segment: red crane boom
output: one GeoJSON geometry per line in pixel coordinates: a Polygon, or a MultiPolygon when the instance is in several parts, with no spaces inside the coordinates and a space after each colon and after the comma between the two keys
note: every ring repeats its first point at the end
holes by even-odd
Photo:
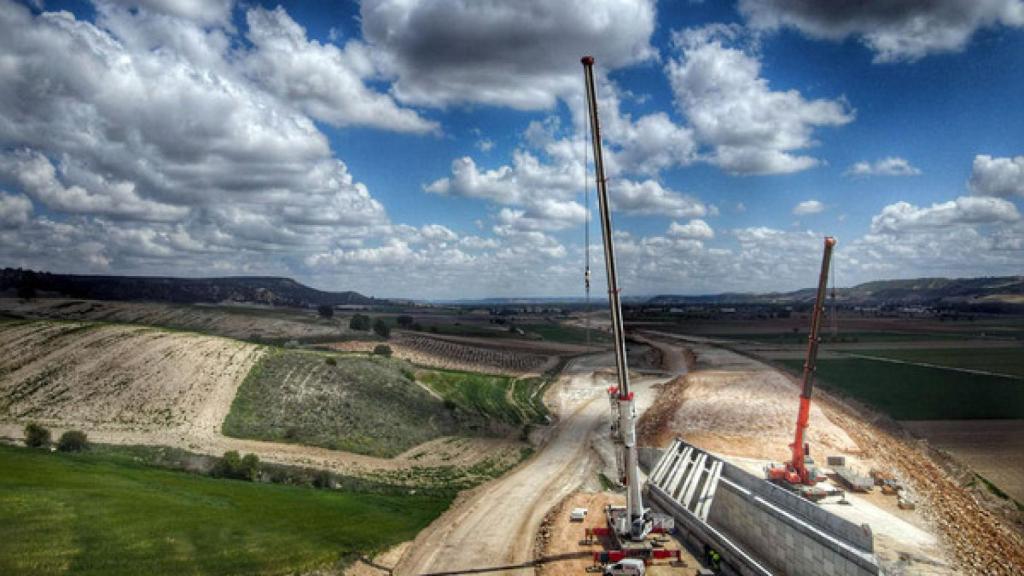
{"type": "Polygon", "coordinates": [[[825,237],[822,263],[812,316],[806,358],[803,369],[800,402],[794,440],[789,446],[792,452],[791,459],[782,466],[773,466],[768,469],[768,479],[776,481],[785,481],[791,484],[801,484],[812,486],[817,482],[816,472],[806,464],[814,462],[807,456],[809,450],[804,441],[804,432],[808,425],[810,405],[819,343],[819,334],[822,318],[832,251],[837,241],[832,237],[825,237]]]}

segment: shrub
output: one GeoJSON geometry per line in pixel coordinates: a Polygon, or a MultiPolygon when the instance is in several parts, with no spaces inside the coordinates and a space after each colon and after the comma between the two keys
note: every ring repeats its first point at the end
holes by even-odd
{"type": "Polygon", "coordinates": [[[259,479],[260,471],[260,462],[258,458],[255,454],[247,454],[243,459],[237,451],[232,450],[224,453],[223,457],[216,463],[211,471],[211,475],[215,477],[239,479],[244,480],[255,481],[259,479]]]}
{"type": "Polygon", "coordinates": [[[76,430],[70,430],[63,433],[60,437],[58,443],[58,450],[65,452],[78,452],[89,448],[87,436],[84,432],[76,430]]]}
{"type": "Polygon", "coordinates": [[[390,357],[393,353],[391,348],[387,345],[380,344],[374,347],[373,354],[381,356],[390,357]]]}
{"type": "Polygon", "coordinates": [[[350,320],[349,327],[352,330],[369,331],[371,327],[371,321],[369,316],[358,314],[354,314],[350,320]]]}
{"type": "Polygon", "coordinates": [[[329,305],[326,304],[318,306],[318,313],[320,317],[327,318],[332,318],[334,315],[334,308],[329,305]]]}
{"type": "Polygon", "coordinates": [[[35,423],[30,423],[24,427],[25,441],[26,446],[31,447],[46,447],[50,445],[51,441],[51,432],[47,429],[35,423]]]}
{"type": "Polygon", "coordinates": [[[324,360],[326,364],[332,366],[336,366],[337,362],[335,358],[333,357],[328,357],[324,360]]]}
{"type": "Polygon", "coordinates": [[[406,327],[411,327],[414,323],[414,317],[407,315],[401,315],[397,317],[396,321],[399,326],[406,327]]]}
{"type": "Polygon", "coordinates": [[[378,318],[374,324],[373,327],[374,332],[382,338],[388,339],[390,335],[390,328],[382,319],[378,318]]]}
{"type": "Polygon", "coordinates": [[[260,459],[254,454],[251,453],[246,455],[241,459],[238,478],[245,479],[251,481],[255,481],[259,480],[260,472],[260,459]]]}

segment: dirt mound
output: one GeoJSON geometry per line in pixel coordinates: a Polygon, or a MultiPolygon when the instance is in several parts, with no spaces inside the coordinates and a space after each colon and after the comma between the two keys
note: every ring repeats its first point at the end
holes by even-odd
{"type": "MultiPolygon", "coordinates": [[[[702,355],[714,355],[718,365],[729,367],[724,370],[700,369],[666,384],[656,404],[638,423],[641,444],[656,446],[666,445],[674,435],[681,435],[690,442],[709,450],[741,456],[782,460],[787,457],[799,404],[799,388],[788,377],[734,353],[695,345],[694,350],[700,368],[702,355]]],[[[833,423],[820,407],[812,404],[807,440],[818,455],[830,450],[854,454],[859,448],[845,431],[833,423]]]]}
{"type": "Polygon", "coordinates": [[[222,414],[230,403],[238,386],[260,354],[258,346],[216,337],[176,333],[140,327],[69,323],[30,322],[0,325],[0,418],[18,421],[31,420],[93,429],[150,430],[189,426],[219,429],[222,414]]]}

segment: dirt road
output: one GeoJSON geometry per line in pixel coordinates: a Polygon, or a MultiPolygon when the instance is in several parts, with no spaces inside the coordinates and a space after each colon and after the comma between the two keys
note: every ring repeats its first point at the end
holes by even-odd
{"type": "MultiPolygon", "coordinates": [[[[597,473],[603,462],[590,443],[604,432],[609,420],[609,408],[606,389],[612,382],[604,362],[596,362],[594,355],[572,363],[547,398],[560,418],[548,441],[538,453],[510,473],[463,495],[449,511],[421,533],[395,570],[395,574],[450,574],[484,571],[489,574],[532,574],[534,538],[546,513],[597,473]]],[[[638,398],[652,399],[654,395],[650,388],[666,379],[643,378],[633,383],[638,398]]],[[[637,402],[638,413],[648,407],[651,402],[637,402]]],[[[683,365],[674,357],[672,367],[683,365]]],[[[604,360],[611,361],[610,355],[605,355],[604,360]]]]}

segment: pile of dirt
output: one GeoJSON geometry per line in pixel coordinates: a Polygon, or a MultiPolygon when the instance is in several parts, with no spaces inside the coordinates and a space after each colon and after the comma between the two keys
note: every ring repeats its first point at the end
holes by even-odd
{"type": "MultiPolygon", "coordinates": [[[[799,403],[799,389],[789,378],[773,370],[756,366],[753,362],[734,370],[698,370],[666,384],[656,404],[638,422],[641,445],[664,446],[676,435],[681,435],[694,444],[711,451],[746,457],[784,460],[788,456],[799,403]]],[[[821,453],[828,451],[855,453],[859,451],[858,446],[843,429],[835,425],[818,406],[812,404],[807,440],[821,453]]]]}
{"type": "Polygon", "coordinates": [[[881,465],[897,471],[921,500],[919,508],[939,529],[944,541],[951,547],[958,565],[958,573],[984,575],[1011,575],[1024,573],[1024,538],[979,502],[975,495],[960,485],[930,454],[926,445],[916,442],[913,438],[890,427],[876,425],[871,414],[862,413],[824,395],[823,399],[833,419],[855,439],[858,444],[865,447],[865,456],[873,459],[881,465]]]}

